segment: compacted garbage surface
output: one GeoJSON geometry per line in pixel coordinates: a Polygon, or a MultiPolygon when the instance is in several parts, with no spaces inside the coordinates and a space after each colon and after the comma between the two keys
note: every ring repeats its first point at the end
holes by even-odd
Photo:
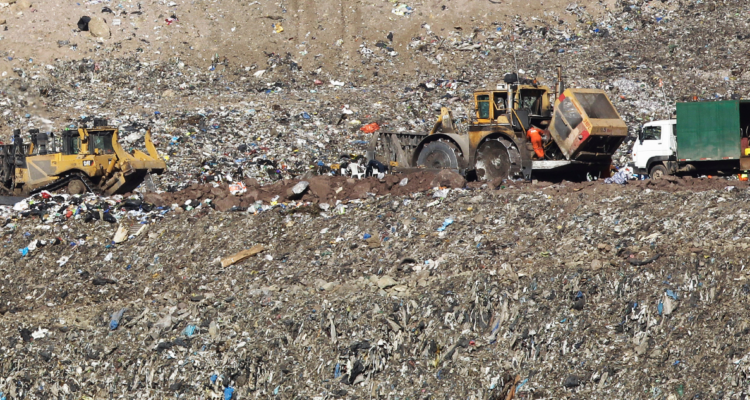
{"type": "Polygon", "coordinates": [[[136,192],[107,198],[43,192],[0,211],[0,399],[427,399],[742,399],[750,395],[748,302],[750,297],[749,185],[732,176],[632,180],[623,186],[595,181],[469,182],[452,172],[365,176],[363,157],[368,143],[377,132],[429,131],[443,106],[450,108],[461,129],[474,114],[474,90],[496,87],[509,72],[553,87],[560,64],[567,87],[603,89],[629,127],[630,136],[613,158],[615,167],[625,166],[640,123],[673,117],[675,102],[739,99],[748,97],[750,36],[747,31],[748,2],[736,0],[359,1],[355,0],[207,1],[91,1],[9,0],[0,4],[0,142],[9,143],[12,130],[55,133],[103,118],[118,129],[124,150],[141,149],[148,128],[168,171],[150,176],[136,192]]]}
{"type": "Polygon", "coordinates": [[[190,210],[158,207],[116,213],[119,223],[93,218],[48,218],[9,211],[3,234],[0,291],[1,390],[7,398],[212,398],[228,394],[237,398],[446,398],[505,399],[511,390],[517,398],[733,398],[745,393],[748,325],[745,310],[749,297],[747,186],[727,186],[725,181],[676,180],[653,186],[649,181],[621,186],[598,183],[522,183],[491,187],[438,188],[401,195],[367,195],[336,204],[318,203],[235,212],[215,210],[204,203],[190,210]],[[144,227],[115,244],[112,239],[129,218],[141,218],[144,227]]]}

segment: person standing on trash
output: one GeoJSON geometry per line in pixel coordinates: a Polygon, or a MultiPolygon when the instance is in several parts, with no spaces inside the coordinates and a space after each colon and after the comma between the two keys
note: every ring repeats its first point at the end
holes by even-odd
{"type": "Polygon", "coordinates": [[[532,125],[532,126],[527,132],[527,138],[529,139],[533,146],[534,151],[538,159],[544,159],[544,151],[542,135],[545,133],[541,129],[537,127],[532,125]]]}

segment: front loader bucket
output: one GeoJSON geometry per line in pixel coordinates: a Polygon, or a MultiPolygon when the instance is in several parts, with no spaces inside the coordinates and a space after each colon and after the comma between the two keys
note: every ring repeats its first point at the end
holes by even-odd
{"type": "Polygon", "coordinates": [[[566,89],[555,102],[555,110],[549,129],[552,136],[567,159],[590,162],[603,162],[608,165],[612,156],[627,135],[627,126],[615,109],[604,91],[596,89],[566,89]]]}

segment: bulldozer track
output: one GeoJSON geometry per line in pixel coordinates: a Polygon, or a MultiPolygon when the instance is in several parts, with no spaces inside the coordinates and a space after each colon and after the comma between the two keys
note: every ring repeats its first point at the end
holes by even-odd
{"type": "Polygon", "coordinates": [[[54,191],[60,189],[65,186],[70,182],[74,180],[79,180],[82,182],[89,192],[96,194],[97,196],[101,196],[103,193],[98,186],[93,183],[88,176],[82,173],[77,173],[73,172],[61,178],[50,184],[40,188],[34,190],[29,193],[31,195],[38,193],[42,191],[54,191]]]}

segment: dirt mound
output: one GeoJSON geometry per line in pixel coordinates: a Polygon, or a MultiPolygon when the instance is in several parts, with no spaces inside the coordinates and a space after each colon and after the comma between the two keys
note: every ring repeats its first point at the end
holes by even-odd
{"type": "Polygon", "coordinates": [[[258,201],[266,203],[279,202],[293,202],[334,203],[339,200],[349,200],[366,198],[368,194],[401,196],[424,191],[435,187],[462,188],[466,185],[466,181],[460,174],[446,170],[438,173],[430,172],[421,172],[399,175],[386,175],[382,180],[375,177],[357,179],[338,176],[314,176],[306,180],[310,186],[301,194],[295,194],[291,189],[303,180],[284,180],[271,185],[260,186],[255,179],[245,179],[246,193],[239,195],[233,195],[228,184],[220,184],[216,186],[208,184],[194,184],[184,190],[171,193],[149,193],[143,196],[146,202],[160,206],[168,206],[174,204],[183,205],[190,200],[190,204],[196,204],[207,199],[212,200],[218,210],[225,211],[234,208],[246,208],[258,201]]]}
{"type": "MultiPolygon", "coordinates": [[[[217,210],[244,209],[257,202],[269,203],[310,202],[318,204],[366,198],[368,195],[383,196],[381,195],[403,196],[419,192],[423,192],[436,187],[480,189],[486,182],[467,182],[460,174],[447,170],[438,172],[420,172],[405,174],[386,175],[382,180],[375,177],[357,179],[338,176],[315,176],[305,180],[295,179],[286,179],[270,185],[259,185],[255,179],[246,179],[244,183],[247,191],[239,195],[232,195],[228,184],[194,184],[184,190],[174,192],[148,193],[143,196],[145,202],[159,206],[197,204],[208,199],[212,200],[217,210]],[[301,195],[293,193],[292,188],[302,181],[309,183],[309,187],[301,195]]],[[[512,188],[524,191],[553,190],[559,193],[571,193],[597,191],[627,191],[647,189],[670,192],[697,192],[719,190],[742,190],[750,188],[750,184],[735,179],[679,177],[670,176],[657,181],[649,179],[629,182],[625,185],[606,184],[602,181],[584,182],[539,182],[509,181],[488,185],[492,188],[512,188]]]]}

